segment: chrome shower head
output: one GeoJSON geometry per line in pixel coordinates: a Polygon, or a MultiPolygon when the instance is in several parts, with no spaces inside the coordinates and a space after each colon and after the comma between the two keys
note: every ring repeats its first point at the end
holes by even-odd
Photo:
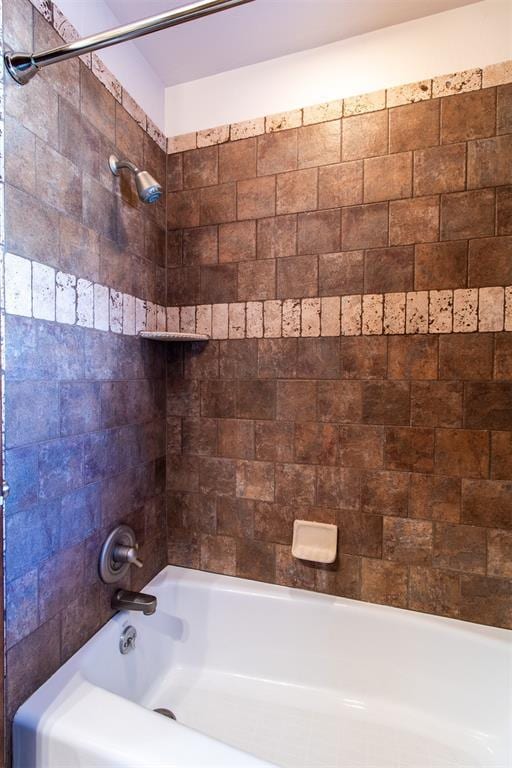
{"type": "Polygon", "coordinates": [[[147,203],[153,203],[160,199],[162,192],[162,187],[149,172],[140,169],[128,160],[120,160],[114,155],[109,156],[109,166],[113,174],[118,176],[121,169],[125,168],[129,170],[134,174],[137,191],[141,201],[147,203]]]}

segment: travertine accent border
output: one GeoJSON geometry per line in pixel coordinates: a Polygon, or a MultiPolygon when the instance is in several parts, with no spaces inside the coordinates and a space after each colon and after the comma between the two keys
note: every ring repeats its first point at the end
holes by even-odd
{"type": "Polygon", "coordinates": [[[487,66],[440,76],[414,83],[396,86],[388,89],[350,97],[264,117],[171,137],[167,141],[167,153],[171,154],[202,147],[238,140],[269,133],[380,110],[412,103],[505,84],[512,82],[512,60],[487,66]]]}
{"type": "MultiPolygon", "coordinates": [[[[166,150],[166,138],[162,132],[109,70],[95,53],[80,57],[86,65],[103,85],[126,110],[140,126],[157,144],[162,150],[166,150]]],[[[53,0],[30,0],[35,9],[49,22],[65,42],[73,42],[80,37],[79,33],[62,12],[53,0]]]]}
{"type": "Polygon", "coordinates": [[[137,335],[141,330],[199,333],[218,339],[318,337],[463,333],[512,331],[512,287],[491,287],[376,294],[361,294],[312,298],[240,302],[170,307],[165,307],[55,269],[47,265],[8,252],[5,256],[5,311],[10,314],[129,335],[137,335]]]}

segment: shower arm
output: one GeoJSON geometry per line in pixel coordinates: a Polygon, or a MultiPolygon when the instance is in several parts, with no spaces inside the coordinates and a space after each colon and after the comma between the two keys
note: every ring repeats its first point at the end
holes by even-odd
{"type": "Polygon", "coordinates": [[[38,70],[49,65],[63,61],[124,42],[221,11],[244,4],[254,0],[200,0],[167,12],[93,35],[38,53],[14,52],[7,52],[4,57],[6,68],[9,73],[19,84],[23,85],[29,82],[38,70]]]}

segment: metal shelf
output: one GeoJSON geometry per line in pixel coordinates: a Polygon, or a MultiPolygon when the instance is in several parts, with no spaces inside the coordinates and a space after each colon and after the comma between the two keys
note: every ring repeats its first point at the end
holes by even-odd
{"type": "Polygon", "coordinates": [[[169,342],[196,341],[207,341],[211,338],[206,334],[171,332],[155,331],[140,331],[138,335],[142,338],[160,341],[169,342]]]}

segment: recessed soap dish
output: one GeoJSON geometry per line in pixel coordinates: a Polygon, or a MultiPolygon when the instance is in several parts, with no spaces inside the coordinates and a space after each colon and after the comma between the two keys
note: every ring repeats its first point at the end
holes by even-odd
{"type": "Polygon", "coordinates": [[[298,559],[322,563],[333,563],[336,557],[337,551],[337,526],[335,525],[301,520],[295,520],[293,532],[292,555],[298,559]]]}

